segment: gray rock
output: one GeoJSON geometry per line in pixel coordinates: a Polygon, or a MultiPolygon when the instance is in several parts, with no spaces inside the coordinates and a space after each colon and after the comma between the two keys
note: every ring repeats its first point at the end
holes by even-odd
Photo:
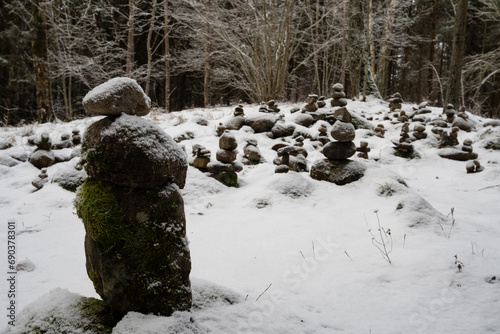
{"type": "Polygon", "coordinates": [[[297,113],[299,114],[295,114],[292,118],[293,122],[294,122],[299,125],[306,127],[310,127],[314,122],[314,118],[310,115],[306,113],[297,113]]]}
{"type": "Polygon", "coordinates": [[[347,99],[343,98],[339,98],[341,99],[332,99],[331,102],[331,106],[334,107],[343,107],[347,105],[348,103],[347,99]]]}
{"type": "Polygon", "coordinates": [[[278,165],[275,169],[275,173],[287,173],[291,170],[290,169],[288,165],[280,164],[282,165],[278,165]]]}
{"type": "Polygon", "coordinates": [[[225,163],[217,161],[213,161],[208,164],[207,167],[208,172],[215,174],[217,173],[226,172],[239,172],[243,170],[243,166],[240,162],[236,161],[231,163],[225,163]]]}
{"type": "Polygon", "coordinates": [[[230,163],[236,160],[237,154],[237,152],[224,149],[218,149],[216,153],[216,160],[224,163],[230,163]]]}
{"type": "Polygon", "coordinates": [[[130,188],[153,188],[169,182],[174,182],[182,189],[185,183],[187,168],[187,158],[186,154],[173,139],[160,128],[148,121],[139,117],[123,114],[119,117],[107,117],[90,125],[85,133],[81,149],[82,157],[82,162],[89,177],[130,188]]]}
{"type": "Polygon", "coordinates": [[[443,149],[438,152],[439,156],[443,158],[459,161],[465,161],[470,160],[477,159],[478,155],[477,153],[471,152],[467,152],[460,150],[452,148],[448,148],[450,149],[443,149]]]}
{"type": "Polygon", "coordinates": [[[246,125],[250,126],[255,132],[255,133],[270,132],[273,127],[277,121],[278,117],[274,115],[270,114],[260,114],[258,115],[254,115],[247,117],[246,121],[246,125]]]}
{"type": "Polygon", "coordinates": [[[231,151],[236,149],[238,146],[238,144],[235,137],[231,132],[227,131],[225,131],[222,135],[219,140],[219,147],[222,149],[231,151]]]}
{"type": "Polygon", "coordinates": [[[335,161],[327,159],[324,159],[315,161],[311,168],[310,174],[311,178],[322,181],[326,181],[334,183],[338,185],[344,185],[358,180],[363,177],[366,169],[365,165],[357,161],[345,160],[339,161],[335,161]]]}
{"type": "Polygon", "coordinates": [[[373,132],[374,128],[374,127],[372,123],[355,112],[350,112],[352,118],[351,122],[354,126],[356,130],[361,129],[372,130],[373,132]]]}
{"type": "Polygon", "coordinates": [[[295,125],[291,124],[286,124],[282,122],[277,122],[273,127],[271,130],[271,134],[272,133],[274,138],[280,138],[289,136],[293,135],[295,129],[295,125]]]}
{"type": "Polygon", "coordinates": [[[148,114],[150,110],[150,98],[146,96],[143,90],[134,79],[120,77],[112,79],[92,89],[83,99],[82,104],[85,110],[92,115],[100,115],[109,116],[113,115],[118,116],[122,113],[132,115],[143,116],[148,114]]]}
{"type": "Polygon", "coordinates": [[[72,167],[64,170],[54,175],[53,180],[56,183],[64,189],[72,192],[76,192],[77,188],[82,185],[87,177],[87,173],[83,169],[79,169],[72,167]]]}
{"type": "Polygon", "coordinates": [[[252,162],[257,163],[261,161],[262,160],[262,156],[260,151],[259,148],[253,145],[246,145],[244,148],[244,154],[246,158],[252,162]]]}
{"type": "Polygon", "coordinates": [[[347,159],[355,154],[356,150],[356,145],[352,142],[328,142],[323,148],[323,153],[326,158],[333,160],[340,160],[347,159]]]}
{"type": "Polygon", "coordinates": [[[235,116],[231,118],[225,123],[225,128],[229,130],[239,130],[244,126],[246,121],[244,116],[235,116]]]}
{"type": "Polygon", "coordinates": [[[48,167],[56,163],[55,155],[52,151],[40,150],[36,150],[30,154],[28,161],[36,167],[40,169],[45,168],[43,167],[48,167]]]}
{"type": "Polygon", "coordinates": [[[456,117],[453,122],[452,125],[452,127],[457,127],[461,130],[468,132],[472,131],[475,128],[473,123],[465,119],[460,117],[456,117]]]}
{"type": "Polygon", "coordinates": [[[352,116],[350,112],[344,107],[343,107],[336,109],[334,112],[334,117],[339,121],[348,123],[352,122],[352,116]]]}
{"type": "Polygon", "coordinates": [[[330,133],[333,138],[341,142],[349,142],[355,139],[355,129],[353,124],[340,121],[336,121],[333,126],[330,133]]]}

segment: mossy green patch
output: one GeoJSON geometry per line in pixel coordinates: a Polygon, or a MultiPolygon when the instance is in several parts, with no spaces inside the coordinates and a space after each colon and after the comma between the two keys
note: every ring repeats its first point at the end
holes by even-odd
{"type": "Polygon", "coordinates": [[[93,179],[87,179],[78,190],[75,201],[75,205],[77,214],[83,221],[86,230],[94,240],[106,247],[114,245],[130,237],[130,232],[124,225],[125,221],[124,212],[112,191],[113,186],[106,182],[100,181],[93,179]]]}

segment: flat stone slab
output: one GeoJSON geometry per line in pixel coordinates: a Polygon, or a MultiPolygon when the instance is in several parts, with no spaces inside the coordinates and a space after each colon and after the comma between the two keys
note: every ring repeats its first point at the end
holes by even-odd
{"type": "Polygon", "coordinates": [[[326,181],[334,183],[338,185],[344,185],[358,180],[365,175],[364,174],[366,167],[363,163],[351,160],[336,160],[322,159],[314,162],[310,172],[311,178],[322,181],[326,181]]]}

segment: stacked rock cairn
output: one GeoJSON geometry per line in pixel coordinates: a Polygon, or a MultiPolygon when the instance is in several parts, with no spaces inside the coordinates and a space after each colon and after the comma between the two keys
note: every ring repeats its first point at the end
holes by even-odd
{"type": "Polygon", "coordinates": [[[360,179],[364,174],[366,168],[362,163],[355,161],[347,160],[356,153],[356,145],[352,142],[355,137],[355,128],[352,123],[352,117],[347,108],[343,107],[335,110],[334,115],[336,120],[331,129],[330,134],[336,141],[327,143],[323,148],[323,155],[327,158],[322,160],[318,160],[312,165],[310,173],[311,177],[317,180],[325,180],[340,185],[346,184],[360,179]]]}
{"type": "Polygon", "coordinates": [[[364,159],[369,159],[368,154],[371,150],[370,146],[369,148],[369,143],[365,141],[361,141],[360,143],[360,147],[359,147],[355,150],[358,152],[357,156],[364,159]]]}
{"type": "Polygon", "coordinates": [[[401,94],[397,92],[398,93],[394,93],[389,99],[389,107],[390,111],[394,111],[399,110],[402,108],[402,104],[403,102],[401,94]]]}
{"type": "Polygon", "coordinates": [[[217,129],[217,132],[219,137],[223,134],[225,129],[232,130],[240,130],[245,124],[246,123],[244,110],[242,105],[238,105],[235,109],[233,113],[233,117],[228,120],[223,126],[217,129]]]}
{"type": "Polygon", "coordinates": [[[52,165],[56,162],[55,156],[51,149],[52,149],[52,142],[49,133],[45,132],[41,134],[40,138],[29,139],[29,142],[33,143],[37,147],[30,155],[28,161],[36,167],[40,169],[48,167],[52,165]]]}
{"type": "Polygon", "coordinates": [[[216,157],[217,161],[213,161],[208,164],[207,167],[208,172],[217,180],[227,186],[234,187],[238,187],[238,178],[236,173],[242,171],[243,166],[240,162],[236,161],[238,151],[236,149],[238,146],[237,142],[233,134],[228,129],[219,137],[219,149],[216,153],[216,157]]]}
{"type": "Polygon", "coordinates": [[[346,94],[345,94],[343,85],[340,83],[336,83],[332,86],[333,90],[333,97],[331,101],[331,106],[334,107],[343,107],[347,105],[346,94]]]}
{"type": "Polygon", "coordinates": [[[259,108],[259,112],[270,113],[279,113],[280,111],[280,110],[275,100],[271,100],[267,102],[267,105],[265,105],[259,108]]]}
{"type": "Polygon", "coordinates": [[[72,144],[76,146],[81,144],[81,139],[80,130],[78,128],[74,128],[72,131],[72,144]]]}
{"type": "Polygon", "coordinates": [[[454,109],[454,108],[453,104],[448,104],[444,112],[446,116],[446,121],[449,123],[453,123],[454,119],[455,121],[456,112],[454,109]]]}
{"type": "Polygon", "coordinates": [[[471,139],[465,139],[460,149],[454,148],[453,147],[440,150],[439,156],[449,159],[459,161],[464,161],[476,159],[478,158],[478,153],[473,152],[472,141],[471,139]]]}
{"type": "Polygon", "coordinates": [[[32,181],[32,185],[38,190],[42,188],[48,181],[47,168],[42,168],[41,171],[37,177],[32,181]]]}
{"type": "Polygon", "coordinates": [[[179,189],[184,187],[187,169],[187,158],[185,152],[159,127],[140,117],[149,113],[150,101],[136,81],[128,78],[115,78],[93,89],[83,100],[84,110],[93,115],[102,115],[106,117],[94,123],[86,130],[82,143],[82,164],[89,176],[78,190],[75,202],[76,212],[85,225],[86,270],[97,292],[108,305],[114,317],[118,319],[130,311],[168,316],[177,310],[186,310],[191,307],[192,297],[189,276],[191,268],[190,254],[186,237],[186,225],[183,200],[179,189]]]}
{"type": "Polygon", "coordinates": [[[302,113],[309,112],[314,112],[318,110],[318,105],[317,103],[318,99],[318,95],[314,94],[310,94],[306,99],[306,105],[303,107],[302,112],[302,113]]]}
{"type": "Polygon", "coordinates": [[[262,160],[262,155],[258,146],[257,140],[253,139],[247,139],[247,141],[243,151],[244,152],[243,163],[247,165],[253,165],[258,164],[263,161],[262,160]]]}
{"type": "Polygon", "coordinates": [[[207,170],[207,167],[210,162],[211,154],[210,150],[209,150],[203,146],[198,144],[194,144],[192,148],[192,153],[195,158],[192,163],[192,166],[204,172],[208,171],[207,170]]]}
{"type": "Polygon", "coordinates": [[[415,124],[413,128],[413,132],[412,135],[418,140],[427,138],[427,133],[425,132],[426,128],[425,125],[418,123],[419,124],[415,124]]]}
{"type": "Polygon", "coordinates": [[[401,129],[399,141],[392,140],[392,144],[393,143],[395,147],[394,148],[396,151],[396,155],[401,157],[408,158],[412,158],[415,156],[414,153],[414,147],[411,143],[410,137],[409,134],[409,125],[408,123],[404,123],[401,129]]]}

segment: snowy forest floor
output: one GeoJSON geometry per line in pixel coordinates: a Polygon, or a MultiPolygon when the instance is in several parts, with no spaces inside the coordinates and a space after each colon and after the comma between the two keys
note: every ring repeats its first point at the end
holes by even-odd
{"type": "MultiPolygon", "coordinates": [[[[266,162],[245,168],[239,175],[240,188],[229,188],[190,166],[183,194],[191,254],[194,307],[190,312],[177,312],[169,318],[130,312],[112,331],[117,334],[147,333],[407,333],[500,333],[500,151],[484,149],[485,135],[499,137],[500,128],[483,128],[484,118],[468,115],[476,124],[476,132],[459,132],[459,142],[470,137],[485,171],[467,175],[464,163],[438,157],[437,139],[427,126],[428,138],[413,143],[422,158],[409,160],[394,156],[391,139],[398,139],[402,124],[381,120],[389,111],[386,102],[374,99],[367,102],[349,101],[348,110],[374,117],[373,124],[383,123],[387,131],[384,139],[370,135],[370,130],[356,130],[355,144],[365,139],[371,146],[368,162],[353,156],[368,165],[365,176],[358,181],[342,186],[312,179],[308,173],[275,174],[273,160],[277,154],[271,148],[276,141],[263,134],[235,130],[241,161],[244,139],[255,138],[266,162]],[[393,242],[390,264],[372,243],[372,235],[379,237],[377,218],[385,230],[390,229],[393,242]]],[[[74,294],[99,298],[85,270],[84,228],[73,207],[74,194],[50,182],[37,192],[30,182],[40,171],[26,161],[13,167],[0,166],[1,277],[7,273],[6,246],[8,220],[15,219],[17,226],[17,261],[28,259],[37,267],[31,272],[20,271],[17,276],[17,312],[19,321],[47,306],[57,296],[69,302],[74,294]]],[[[212,150],[212,160],[218,147],[215,126],[232,116],[233,107],[188,110],[173,114],[150,113],[147,117],[173,137],[191,130],[196,136],[182,143],[191,157],[191,145],[198,143],[212,150]],[[209,119],[209,126],[200,126],[190,120],[200,116],[209,119]]],[[[49,132],[53,140],[76,127],[82,131],[99,117],[70,122],[0,128],[0,138],[12,141],[15,146],[1,153],[17,150],[31,151],[23,134],[49,132]]],[[[75,164],[74,160],[48,167],[49,178],[75,164]]],[[[309,166],[323,155],[306,140],[309,166]]],[[[0,304],[6,314],[8,288],[6,279],[2,278],[0,304]]],[[[257,114],[259,105],[244,105],[245,115],[257,114]]],[[[293,104],[284,104],[279,107],[288,118],[293,104]]],[[[8,318],[2,314],[0,330],[6,328],[8,318]]],[[[431,118],[441,114],[441,109],[432,108],[431,118]]],[[[410,111],[413,105],[404,104],[402,109],[410,111]]],[[[316,134],[318,125],[306,130],[316,134]]],[[[14,333],[21,329],[9,328],[14,333]]]]}

